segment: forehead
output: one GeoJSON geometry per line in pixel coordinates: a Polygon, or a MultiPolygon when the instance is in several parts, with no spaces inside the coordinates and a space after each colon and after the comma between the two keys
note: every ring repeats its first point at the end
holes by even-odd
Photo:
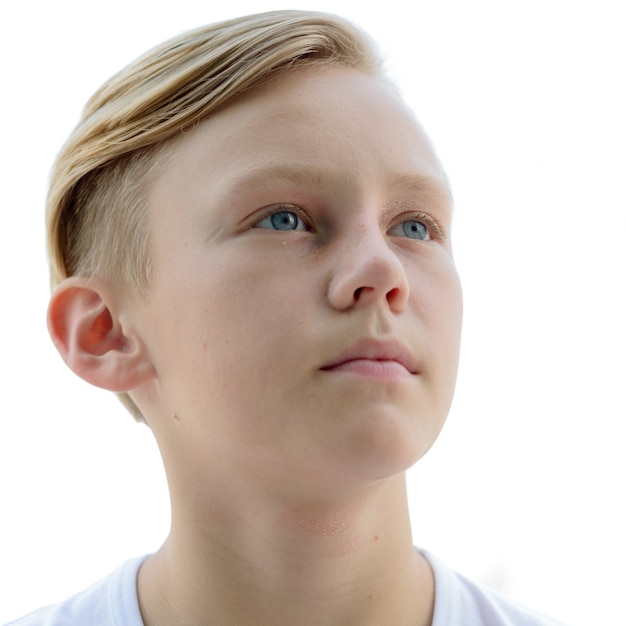
{"type": "Polygon", "coordinates": [[[245,94],[173,141],[169,147],[170,157],[156,184],[161,192],[183,193],[192,187],[210,187],[212,196],[246,185],[262,187],[278,184],[297,186],[308,184],[326,185],[337,189],[355,184],[391,187],[400,185],[409,190],[435,189],[447,193],[445,175],[429,141],[414,116],[396,92],[384,79],[368,76],[356,70],[340,66],[314,66],[292,70],[245,94]]]}

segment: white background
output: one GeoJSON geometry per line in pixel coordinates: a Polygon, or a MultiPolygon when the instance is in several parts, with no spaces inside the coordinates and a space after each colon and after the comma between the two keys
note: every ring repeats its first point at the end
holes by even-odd
{"type": "Polygon", "coordinates": [[[6,4],[1,10],[1,245],[2,415],[0,431],[0,622],[79,590],[131,556],[156,549],[168,530],[168,507],[162,470],[148,429],[134,424],[114,398],[75,379],[60,361],[47,338],[44,319],[48,292],[42,216],[49,166],[90,94],[112,73],[150,47],[183,30],[227,17],[274,8],[312,8],[340,13],[362,25],[380,44],[391,72],[431,136],[449,173],[456,198],[455,247],[465,290],[465,332],[457,396],[446,428],[435,448],[410,475],[415,541],[457,568],[575,626],[626,624],[625,509],[626,247],[626,23],[620,2],[444,0],[365,2],[350,0],[281,3],[114,0],[96,4],[58,0],[6,4]]]}

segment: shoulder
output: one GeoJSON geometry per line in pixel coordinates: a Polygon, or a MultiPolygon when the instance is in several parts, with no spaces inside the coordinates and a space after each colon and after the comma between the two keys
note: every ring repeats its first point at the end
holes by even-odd
{"type": "Polygon", "coordinates": [[[495,591],[479,585],[452,570],[431,554],[421,551],[433,570],[435,581],[435,605],[433,626],[564,626],[563,624],[529,609],[509,599],[495,591]]]}
{"type": "Polygon", "coordinates": [[[136,582],[138,570],[146,557],[138,557],[128,561],[108,576],[79,593],[60,603],[45,607],[14,621],[10,622],[4,626],[86,626],[143,626],[140,614],[136,590],[136,582]]]}

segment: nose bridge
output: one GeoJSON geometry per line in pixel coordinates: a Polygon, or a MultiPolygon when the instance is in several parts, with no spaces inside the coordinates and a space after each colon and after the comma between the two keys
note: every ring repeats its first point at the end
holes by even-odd
{"type": "Polygon", "coordinates": [[[358,228],[354,243],[355,247],[353,257],[359,269],[367,276],[370,272],[378,278],[372,282],[383,281],[395,271],[403,271],[402,265],[395,252],[390,248],[387,236],[376,223],[372,224],[361,223],[358,228]]]}
{"type": "Polygon", "coordinates": [[[394,250],[390,247],[387,235],[374,220],[368,221],[362,220],[357,225],[353,225],[349,236],[344,237],[340,243],[340,250],[329,288],[329,298],[333,306],[340,309],[345,309],[374,300],[387,302],[392,310],[403,310],[408,298],[409,289],[404,266],[394,250]]]}

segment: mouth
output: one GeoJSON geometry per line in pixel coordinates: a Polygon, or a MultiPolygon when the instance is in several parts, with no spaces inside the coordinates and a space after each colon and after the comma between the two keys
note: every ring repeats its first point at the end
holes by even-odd
{"type": "Polygon", "coordinates": [[[397,340],[388,340],[384,341],[367,339],[358,342],[338,355],[336,359],[321,367],[322,371],[343,373],[374,378],[393,379],[415,376],[419,374],[416,358],[406,346],[397,340]]]}

